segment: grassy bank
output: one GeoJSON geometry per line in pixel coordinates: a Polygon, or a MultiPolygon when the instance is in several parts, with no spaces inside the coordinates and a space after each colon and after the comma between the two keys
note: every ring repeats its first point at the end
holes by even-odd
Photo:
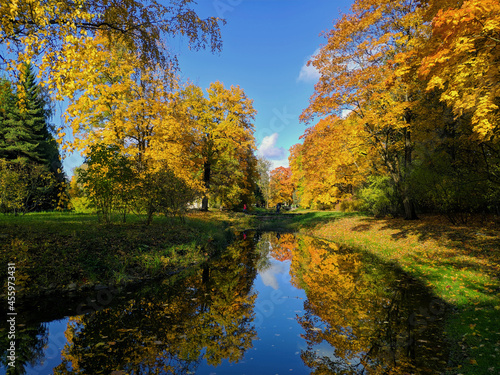
{"type": "MultiPolygon", "coordinates": [[[[208,215],[194,214],[186,218],[185,222],[164,217],[157,217],[149,227],[134,221],[124,224],[99,225],[94,215],[67,213],[38,213],[18,216],[8,215],[0,215],[0,254],[1,264],[16,263],[16,283],[19,290],[18,295],[46,293],[64,290],[76,290],[101,284],[106,285],[123,284],[168,274],[196,263],[202,262],[214,253],[228,244],[231,234],[227,229],[231,225],[230,221],[208,215]]],[[[1,280],[6,280],[7,266],[0,270],[1,280]]]]}
{"type": "Polygon", "coordinates": [[[447,322],[447,333],[451,342],[456,343],[459,350],[453,353],[456,366],[450,373],[457,374],[500,374],[500,226],[494,222],[475,222],[461,226],[452,226],[445,218],[437,216],[423,216],[417,221],[407,221],[400,219],[377,219],[356,214],[345,214],[337,212],[300,212],[300,213],[269,217],[258,224],[262,229],[278,229],[295,230],[317,237],[326,239],[370,253],[387,262],[391,262],[426,284],[435,295],[454,308],[447,322]]]}

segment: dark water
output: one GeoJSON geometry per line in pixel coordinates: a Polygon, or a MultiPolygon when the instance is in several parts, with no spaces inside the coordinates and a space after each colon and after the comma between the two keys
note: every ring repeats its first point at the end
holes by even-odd
{"type": "MultiPolygon", "coordinates": [[[[365,255],[338,247],[334,244],[302,236],[272,233],[242,233],[220,258],[205,266],[171,278],[122,290],[107,289],[73,297],[17,302],[16,370],[9,368],[8,374],[280,374],[444,374],[447,359],[446,344],[443,339],[444,303],[428,294],[425,288],[398,270],[365,255]]],[[[1,348],[7,348],[7,326],[4,320],[0,326],[1,348]]],[[[0,373],[6,374],[7,353],[3,352],[0,373]]]]}

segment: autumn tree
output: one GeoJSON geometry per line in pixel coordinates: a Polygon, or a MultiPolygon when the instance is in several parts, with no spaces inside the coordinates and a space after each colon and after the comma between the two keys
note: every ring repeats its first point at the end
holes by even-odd
{"type": "MultiPolygon", "coordinates": [[[[165,141],[161,146],[161,152],[148,152],[151,132],[154,126],[150,122],[153,117],[157,118],[157,122],[166,123],[165,107],[158,109],[165,101],[166,91],[162,88],[172,85],[172,73],[177,70],[177,61],[163,41],[172,37],[188,38],[190,48],[197,49],[209,47],[213,52],[221,49],[221,41],[219,28],[223,21],[214,17],[202,19],[194,12],[192,0],[173,0],[162,4],[148,0],[115,2],[79,0],[75,2],[50,0],[42,2],[21,0],[13,2],[0,4],[0,40],[2,45],[1,60],[6,68],[13,71],[25,62],[30,62],[37,66],[43,83],[49,87],[51,94],[59,100],[69,98],[69,108],[66,114],[66,122],[72,126],[75,142],[64,145],[67,151],[78,150],[88,153],[92,145],[104,142],[111,146],[119,145],[124,154],[130,140],[135,148],[130,155],[149,168],[161,168],[172,161],[163,159],[166,154],[179,155],[182,151],[165,150],[165,141]],[[138,126],[137,132],[129,129],[138,126]]],[[[170,163],[169,167],[179,179],[180,163],[170,163]]],[[[62,126],[57,133],[60,143],[67,132],[62,126]]],[[[173,133],[161,134],[157,125],[154,132],[165,139],[173,133]]]]}
{"type": "MultiPolygon", "coordinates": [[[[190,147],[193,137],[192,128],[183,126],[183,122],[186,118],[185,113],[174,108],[179,95],[175,93],[175,79],[171,71],[167,71],[158,67],[152,69],[142,66],[138,55],[131,53],[121,45],[116,45],[108,50],[107,46],[108,41],[103,35],[99,35],[93,40],[99,53],[94,56],[94,65],[99,68],[90,74],[85,70],[74,70],[72,74],[74,87],[82,93],[78,97],[71,97],[65,119],[71,124],[74,140],[62,147],[68,150],[78,150],[90,157],[93,149],[102,145],[113,150],[116,155],[127,160],[127,164],[132,171],[127,187],[134,192],[128,199],[121,199],[122,213],[132,209],[146,214],[146,222],[151,222],[154,213],[165,209],[166,199],[156,199],[165,194],[165,187],[173,188],[181,183],[187,188],[179,189],[177,198],[183,196],[183,204],[187,204],[184,192],[198,189],[193,167],[189,162],[190,147]]],[[[64,136],[64,130],[59,128],[60,136],[64,136]]],[[[172,207],[173,202],[169,202],[169,211],[172,207]]]]}
{"type": "Polygon", "coordinates": [[[454,223],[467,221],[467,216],[474,212],[500,212],[500,143],[498,139],[499,104],[498,87],[498,75],[492,65],[498,59],[499,49],[498,3],[494,1],[467,1],[452,4],[438,1],[430,4],[426,18],[431,21],[432,31],[428,40],[418,50],[421,63],[418,67],[419,78],[425,83],[426,97],[432,99],[422,111],[429,123],[427,132],[435,136],[425,141],[428,150],[431,142],[435,153],[423,152],[426,168],[419,168],[418,175],[428,186],[424,195],[454,223]],[[432,114],[426,108],[433,108],[432,114]]]}
{"type": "Polygon", "coordinates": [[[279,203],[284,203],[288,205],[292,203],[293,199],[293,195],[295,188],[292,179],[292,173],[290,167],[278,167],[270,172],[270,204],[275,205],[279,203]]]}
{"type": "Polygon", "coordinates": [[[455,115],[470,114],[472,118],[473,129],[477,138],[486,142],[495,138],[498,142],[500,115],[500,92],[499,88],[500,74],[496,68],[500,55],[500,4],[494,0],[470,0],[456,3],[449,8],[440,8],[432,20],[432,34],[424,50],[425,55],[419,70],[419,74],[428,79],[427,90],[438,89],[440,93],[440,99],[453,109],[455,115]]]}
{"type": "Polygon", "coordinates": [[[304,143],[296,145],[290,150],[290,165],[292,172],[292,180],[297,187],[297,191],[302,206],[307,207],[313,206],[318,207],[332,207],[341,200],[353,194],[356,188],[360,186],[369,167],[367,163],[367,148],[361,136],[362,130],[360,124],[351,117],[347,119],[343,119],[332,116],[318,122],[314,127],[308,128],[302,137],[304,143]]]}
{"type": "Polygon", "coordinates": [[[308,121],[315,117],[325,116],[333,114],[341,115],[342,111],[351,111],[358,119],[369,142],[377,154],[400,195],[406,218],[411,219],[416,217],[409,178],[413,164],[413,141],[411,135],[414,130],[414,113],[412,109],[417,99],[414,82],[401,79],[394,68],[401,56],[412,50],[425,32],[426,28],[422,21],[420,4],[412,1],[384,1],[358,0],[353,4],[350,14],[346,14],[334,24],[334,28],[325,34],[327,42],[310,62],[321,74],[309,106],[302,114],[302,121],[308,121]]]}
{"type": "MultiPolygon", "coordinates": [[[[135,187],[133,196],[132,194],[133,204],[139,212],[144,211],[146,215],[146,224],[151,224],[154,213],[162,213],[167,216],[180,217],[185,214],[188,205],[194,201],[199,192],[193,188],[186,184],[185,180],[178,178],[166,163],[164,166],[148,172],[139,180],[139,184],[135,187]]],[[[127,202],[122,200],[125,204],[127,202]]]]}
{"type": "Polygon", "coordinates": [[[82,53],[87,53],[87,68],[92,72],[92,60],[95,50],[90,42],[98,34],[104,35],[111,44],[121,44],[131,51],[137,51],[143,63],[153,66],[158,63],[163,67],[176,66],[176,58],[170,54],[163,41],[170,37],[180,36],[188,39],[191,48],[196,49],[208,47],[214,51],[220,49],[221,43],[219,26],[223,21],[214,17],[202,19],[194,12],[192,0],[169,1],[164,4],[148,0],[111,2],[98,0],[57,1],[51,0],[40,2],[25,0],[3,3],[0,6],[0,39],[4,48],[1,58],[11,68],[24,61],[36,61],[47,82],[62,95],[72,92],[71,79],[67,73],[74,69],[82,69],[81,60],[74,58],[82,53]]]}
{"type": "Polygon", "coordinates": [[[306,193],[307,185],[305,178],[305,174],[303,164],[302,148],[303,146],[300,142],[290,147],[289,151],[290,155],[289,158],[289,162],[290,168],[292,172],[292,181],[296,189],[295,189],[297,200],[299,205],[303,206],[308,207],[308,198],[303,198],[306,193]]]}
{"type": "Polygon", "coordinates": [[[241,88],[235,85],[227,90],[221,82],[216,82],[211,84],[207,91],[208,97],[204,96],[202,90],[195,86],[189,86],[182,93],[183,100],[187,106],[187,111],[194,134],[192,153],[192,159],[197,167],[204,192],[202,200],[202,210],[208,210],[209,198],[219,199],[222,205],[231,207],[238,204],[251,202],[255,188],[257,160],[254,155],[255,145],[253,120],[256,112],[253,106],[253,101],[249,99],[241,88]]]}
{"type": "MultiPolygon", "coordinates": [[[[174,186],[186,185],[184,189],[176,189],[179,196],[184,196],[183,203],[194,192],[209,191],[213,197],[222,200],[224,204],[233,205],[244,200],[250,203],[255,189],[255,167],[253,127],[250,121],[255,113],[251,102],[240,88],[225,89],[221,83],[213,83],[208,90],[208,98],[204,97],[201,90],[191,85],[181,91],[172,71],[160,67],[150,68],[141,63],[140,56],[129,52],[124,45],[117,44],[111,47],[105,35],[97,34],[92,42],[98,52],[94,57],[93,66],[99,68],[90,73],[85,69],[71,71],[73,86],[82,94],[71,98],[67,113],[67,121],[71,124],[74,137],[73,143],[62,146],[72,150],[76,149],[88,154],[92,145],[101,144],[117,147],[119,153],[130,160],[135,171],[137,185],[151,190],[140,199],[149,219],[162,200],[152,198],[164,195],[162,184],[157,183],[168,175],[174,186]]],[[[63,129],[59,129],[63,137],[63,129]]]]}
{"type": "Polygon", "coordinates": [[[258,178],[256,182],[257,186],[257,190],[255,194],[257,202],[264,207],[268,207],[270,196],[270,176],[269,174],[271,166],[271,162],[263,157],[259,156],[257,158],[257,170],[258,178]]]}
{"type": "MultiPolygon", "coordinates": [[[[134,175],[129,161],[119,153],[119,149],[115,146],[97,145],[93,145],[85,161],[86,169],[80,169],[79,182],[84,186],[84,190],[97,211],[99,221],[110,224],[112,212],[121,205],[129,204],[132,199],[131,192],[134,175]]],[[[124,212],[124,219],[127,208],[121,207],[124,212]]]]}

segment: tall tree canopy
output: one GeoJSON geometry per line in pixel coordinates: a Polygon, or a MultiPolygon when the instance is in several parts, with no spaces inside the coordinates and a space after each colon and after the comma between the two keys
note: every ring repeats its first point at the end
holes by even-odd
{"type": "Polygon", "coordinates": [[[328,42],[310,62],[321,74],[309,107],[302,113],[302,120],[308,121],[315,117],[336,114],[341,115],[342,111],[351,111],[361,123],[367,140],[378,154],[397,188],[404,206],[406,218],[416,218],[408,181],[408,175],[412,167],[412,146],[411,133],[413,125],[412,109],[417,98],[411,82],[400,79],[394,67],[400,54],[405,54],[414,47],[421,34],[425,32],[419,4],[413,1],[387,1],[357,0],[352,7],[352,13],[344,15],[326,35],[328,42]]]}
{"type": "Polygon", "coordinates": [[[367,168],[364,164],[366,160],[366,147],[360,135],[362,131],[360,124],[352,119],[346,120],[332,116],[318,122],[314,127],[308,128],[302,137],[305,141],[291,149],[290,164],[294,183],[299,187],[298,196],[302,205],[306,206],[333,207],[336,203],[347,195],[353,193],[354,189],[362,183],[367,168]]]}
{"type": "Polygon", "coordinates": [[[290,205],[293,201],[294,184],[292,178],[292,172],[290,167],[280,167],[273,169],[270,173],[270,205],[282,204],[286,204],[290,205]]]}
{"type": "Polygon", "coordinates": [[[231,207],[240,204],[252,202],[255,188],[257,159],[254,154],[255,147],[254,128],[252,121],[257,111],[253,108],[253,101],[249,99],[241,88],[237,86],[232,86],[227,90],[221,82],[216,82],[211,84],[207,91],[208,97],[204,96],[202,90],[195,86],[190,86],[183,91],[182,95],[188,107],[188,112],[193,128],[194,138],[193,142],[192,155],[205,191],[202,202],[202,209],[207,210],[209,198],[219,200],[221,204],[231,207]]]}
{"type": "Polygon", "coordinates": [[[426,46],[426,53],[419,71],[425,77],[430,78],[427,85],[428,90],[438,88],[441,92],[441,99],[452,108],[456,115],[467,113],[472,115],[473,128],[476,136],[482,140],[498,139],[500,130],[499,126],[500,118],[500,73],[497,68],[500,57],[500,3],[495,0],[472,0],[464,2],[459,6],[447,9],[440,9],[432,21],[432,36],[426,46]]]}
{"type": "Polygon", "coordinates": [[[443,0],[417,2],[409,0],[388,1],[356,0],[348,14],[343,15],[325,35],[327,42],[309,62],[321,74],[308,106],[300,117],[305,123],[319,118],[317,125],[306,130],[303,143],[292,147],[290,164],[302,203],[306,205],[337,201],[348,186],[353,189],[347,194],[356,194],[367,201],[384,200],[394,207],[383,212],[403,211],[407,219],[416,218],[416,206],[444,211],[451,217],[458,212],[498,210],[499,204],[500,148],[498,140],[499,105],[497,64],[500,39],[500,23],[497,1],[464,1],[454,2],[443,0]]]}

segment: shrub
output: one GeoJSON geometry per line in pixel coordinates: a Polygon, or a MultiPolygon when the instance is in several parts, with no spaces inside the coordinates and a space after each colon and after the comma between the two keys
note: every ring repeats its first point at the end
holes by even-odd
{"type": "Polygon", "coordinates": [[[363,211],[367,211],[376,216],[396,215],[399,207],[399,202],[396,190],[390,178],[386,176],[370,176],[367,181],[367,185],[358,192],[358,197],[362,202],[360,207],[363,211]]]}
{"type": "Polygon", "coordinates": [[[364,201],[361,200],[354,197],[349,197],[344,199],[339,203],[338,207],[340,211],[345,212],[352,212],[359,211],[363,210],[364,205],[364,201]]]}

